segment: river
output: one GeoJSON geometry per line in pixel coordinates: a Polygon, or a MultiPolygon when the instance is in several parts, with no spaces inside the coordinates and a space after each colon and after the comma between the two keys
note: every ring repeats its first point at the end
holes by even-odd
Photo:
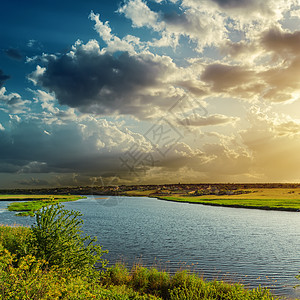
{"type": "MultiPolygon", "coordinates": [[[[222,279],[231,282],[239,282],[251,288],[256,287],[260,284],[269,288],[277,295],[285,295],[291,298],[300,297],[300,288],[294,290],[293,286],[300,283],[295,277],[300,270],[300,214],[296,212],[273,211],[205,206],[197,204],[178,203],[143,197],[87,196],[87,199],[65,203],[65,208],[77,210],[83,213],[84,224],[83,229],[86,234],[97,237],[100,244],[110,252],[104,256],[112,263],[122,261],[130,265],[136,262],[140,262],[147,266],[156,266],[172,273],[181,268],[188,268],[208,279],[222,279]]],[[[15,223],[27,225],[33,224],[35,219],[30,217],[16,217],[13,212],[6,211],[5,207],[10,202],[2,201],[0,205],[0,223],[10,225],[15,223]]]]}

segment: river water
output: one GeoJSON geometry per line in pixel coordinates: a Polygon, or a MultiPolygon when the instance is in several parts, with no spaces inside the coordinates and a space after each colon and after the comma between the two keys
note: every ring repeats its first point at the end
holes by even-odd
{"type": "MultiPolygon", "coordinates": [[[[172,273],[181,268],[190,269],[208,279],[220,279],[232,282],[238,281],[250,288],[256,287],[260,284],[269,288],[277,295],[285,295],[291,298],[300,297],[300,288],[294,290],[293,286],[300,283],[295,277],[300,270],[300,213],[290,212],[203,206],[198,204],[178,203],[143,197],[87,196],[87,199],[66,203],[64,208],[78,210],[83,213],[84,224],[83,229],[88,235],[97,236],[100,244],[110,252],[104,256],[111,264],[121,260],[130,266],[134,263],[139,262],[146,266],[156,266],[172,273]]],[[[11,212],[6,211],[5,207],[10,202],[2,201],[0,205],[0,223],[10,225],[15,223],[27,225],[33,224],[35,219],[28,217],[17,217],[11,212]]]]}

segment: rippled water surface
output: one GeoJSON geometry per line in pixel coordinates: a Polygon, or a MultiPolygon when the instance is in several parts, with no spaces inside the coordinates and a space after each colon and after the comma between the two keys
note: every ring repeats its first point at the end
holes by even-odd
{"type": "MultiPolygon", "coordinates": [[[[168,202],[151,198],[129,197],[116,197],[88,196],[88,198],[74,202],[65,203],[66,208],[81,211],[84,215],[84,232],[97,237],[104,249],[108,249],[110,253],[105,256],[112,263],[122,260],[130,265],[140,260],[146,266],[156,265],[173,273],[180,268],[189,268],[209,279],[216,278],[231,281],[239,281],[250,287],[256,287],[260,284],[271,288],[275,294],[288,296],[292,298],[300,297],[300,290],[292,287],[300,282],[294,278],[300,270],[300,213],[293,212],[269,211],[204,206],[193,204],[168,202]]],[[[9,224],[17,223],[30,225],[34,222],[34,218],[26,217],[15,217],[13,213],[6,211],[5,208],[8,202],[0,202],[0,223],[9,224]]]]}

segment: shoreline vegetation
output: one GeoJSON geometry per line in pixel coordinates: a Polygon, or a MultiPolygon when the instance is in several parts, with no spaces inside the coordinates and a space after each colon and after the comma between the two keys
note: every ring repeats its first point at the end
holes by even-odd
{"type": "Polygon", "coordinates": [[[140,265],[134,265],[130,270],[123,264],[116,264],[107,268],[107,261],[101,257],[106,253],[90,236],[82,236],[81,231],[82,222],[79,212],[65,210],[61,204],[45,207],[36,214],[36,224],[31,227],[18,227],[0,226],[0,278],[1,282],[0,299],[116,299],[125,300],[129,299],[176,300],[211,300],[215,299],[238,300],[250,300],[259,299],[263,300],[282,299],[275,296],[266,288],[247,289],[240,283],[229,283],[222,281],[208,281],[186,270],[181,270],[171,276],[168,272],[158,270],[154,268],[146,268],[140,265]]]}
{"type": "Polygon", "coordinates": [[[10,203],[7,207],[9,211],[15,211],[17,216],[31,216],[31,217],[35,216],[35,213],[44,207],[51,205],[57,204],[62,202],[66,202],[75,201],[86,197],[81,196],[67,195],[43,195],[42,197],[39,195],[0,195],[0,201],[19,201],[10,203]]]}
{"type": "Polygon", "coordinates": [[[266,200],[260,199],[236,199],[238,200],[232,199],[193,199],[185,197],[156,197],[157,199],[166,201],[186,203],[193,204],[198,204],[211,206],[226,207],[236,208],[251,209],[268,210],[279,211],[300,212],[300,200],[292,201],[285,199],[270,199],[266,200]]]}
{"type": "Polygon", "coordinates": [[[300,184],[282,184],[278,183],[262,184],[179,184],[157,185],[134,185],[128,186],[124,185],[73,187],[46,189],[14,189],[0,190],[0,200],[12,200],[15,196],[15,200],[22,201],[26,198],[31,198],[31,201],[43,201],[40,199],[35,199],[43,195],[51,195],[56,198],[74,195],[101,195],[149,197],[153,197],[163,200],[187,203],[229,207],[269,210],[290,211],[300,212],[300,184]],[[25,194],[22,200],[18,195],[25,194]]]}

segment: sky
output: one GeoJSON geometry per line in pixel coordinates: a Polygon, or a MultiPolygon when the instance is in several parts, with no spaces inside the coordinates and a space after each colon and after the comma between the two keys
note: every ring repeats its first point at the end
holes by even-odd
{"type": "Polygon", "coordinates": [[[0,17],[0,188],[30,188],[76,186],[103,186],[121,184],[215,183],[262,182],[300,182],[300,0],[127,0],[123,1],[93,0],[78,1],[58,0],[3,1],[0,17]]]}

